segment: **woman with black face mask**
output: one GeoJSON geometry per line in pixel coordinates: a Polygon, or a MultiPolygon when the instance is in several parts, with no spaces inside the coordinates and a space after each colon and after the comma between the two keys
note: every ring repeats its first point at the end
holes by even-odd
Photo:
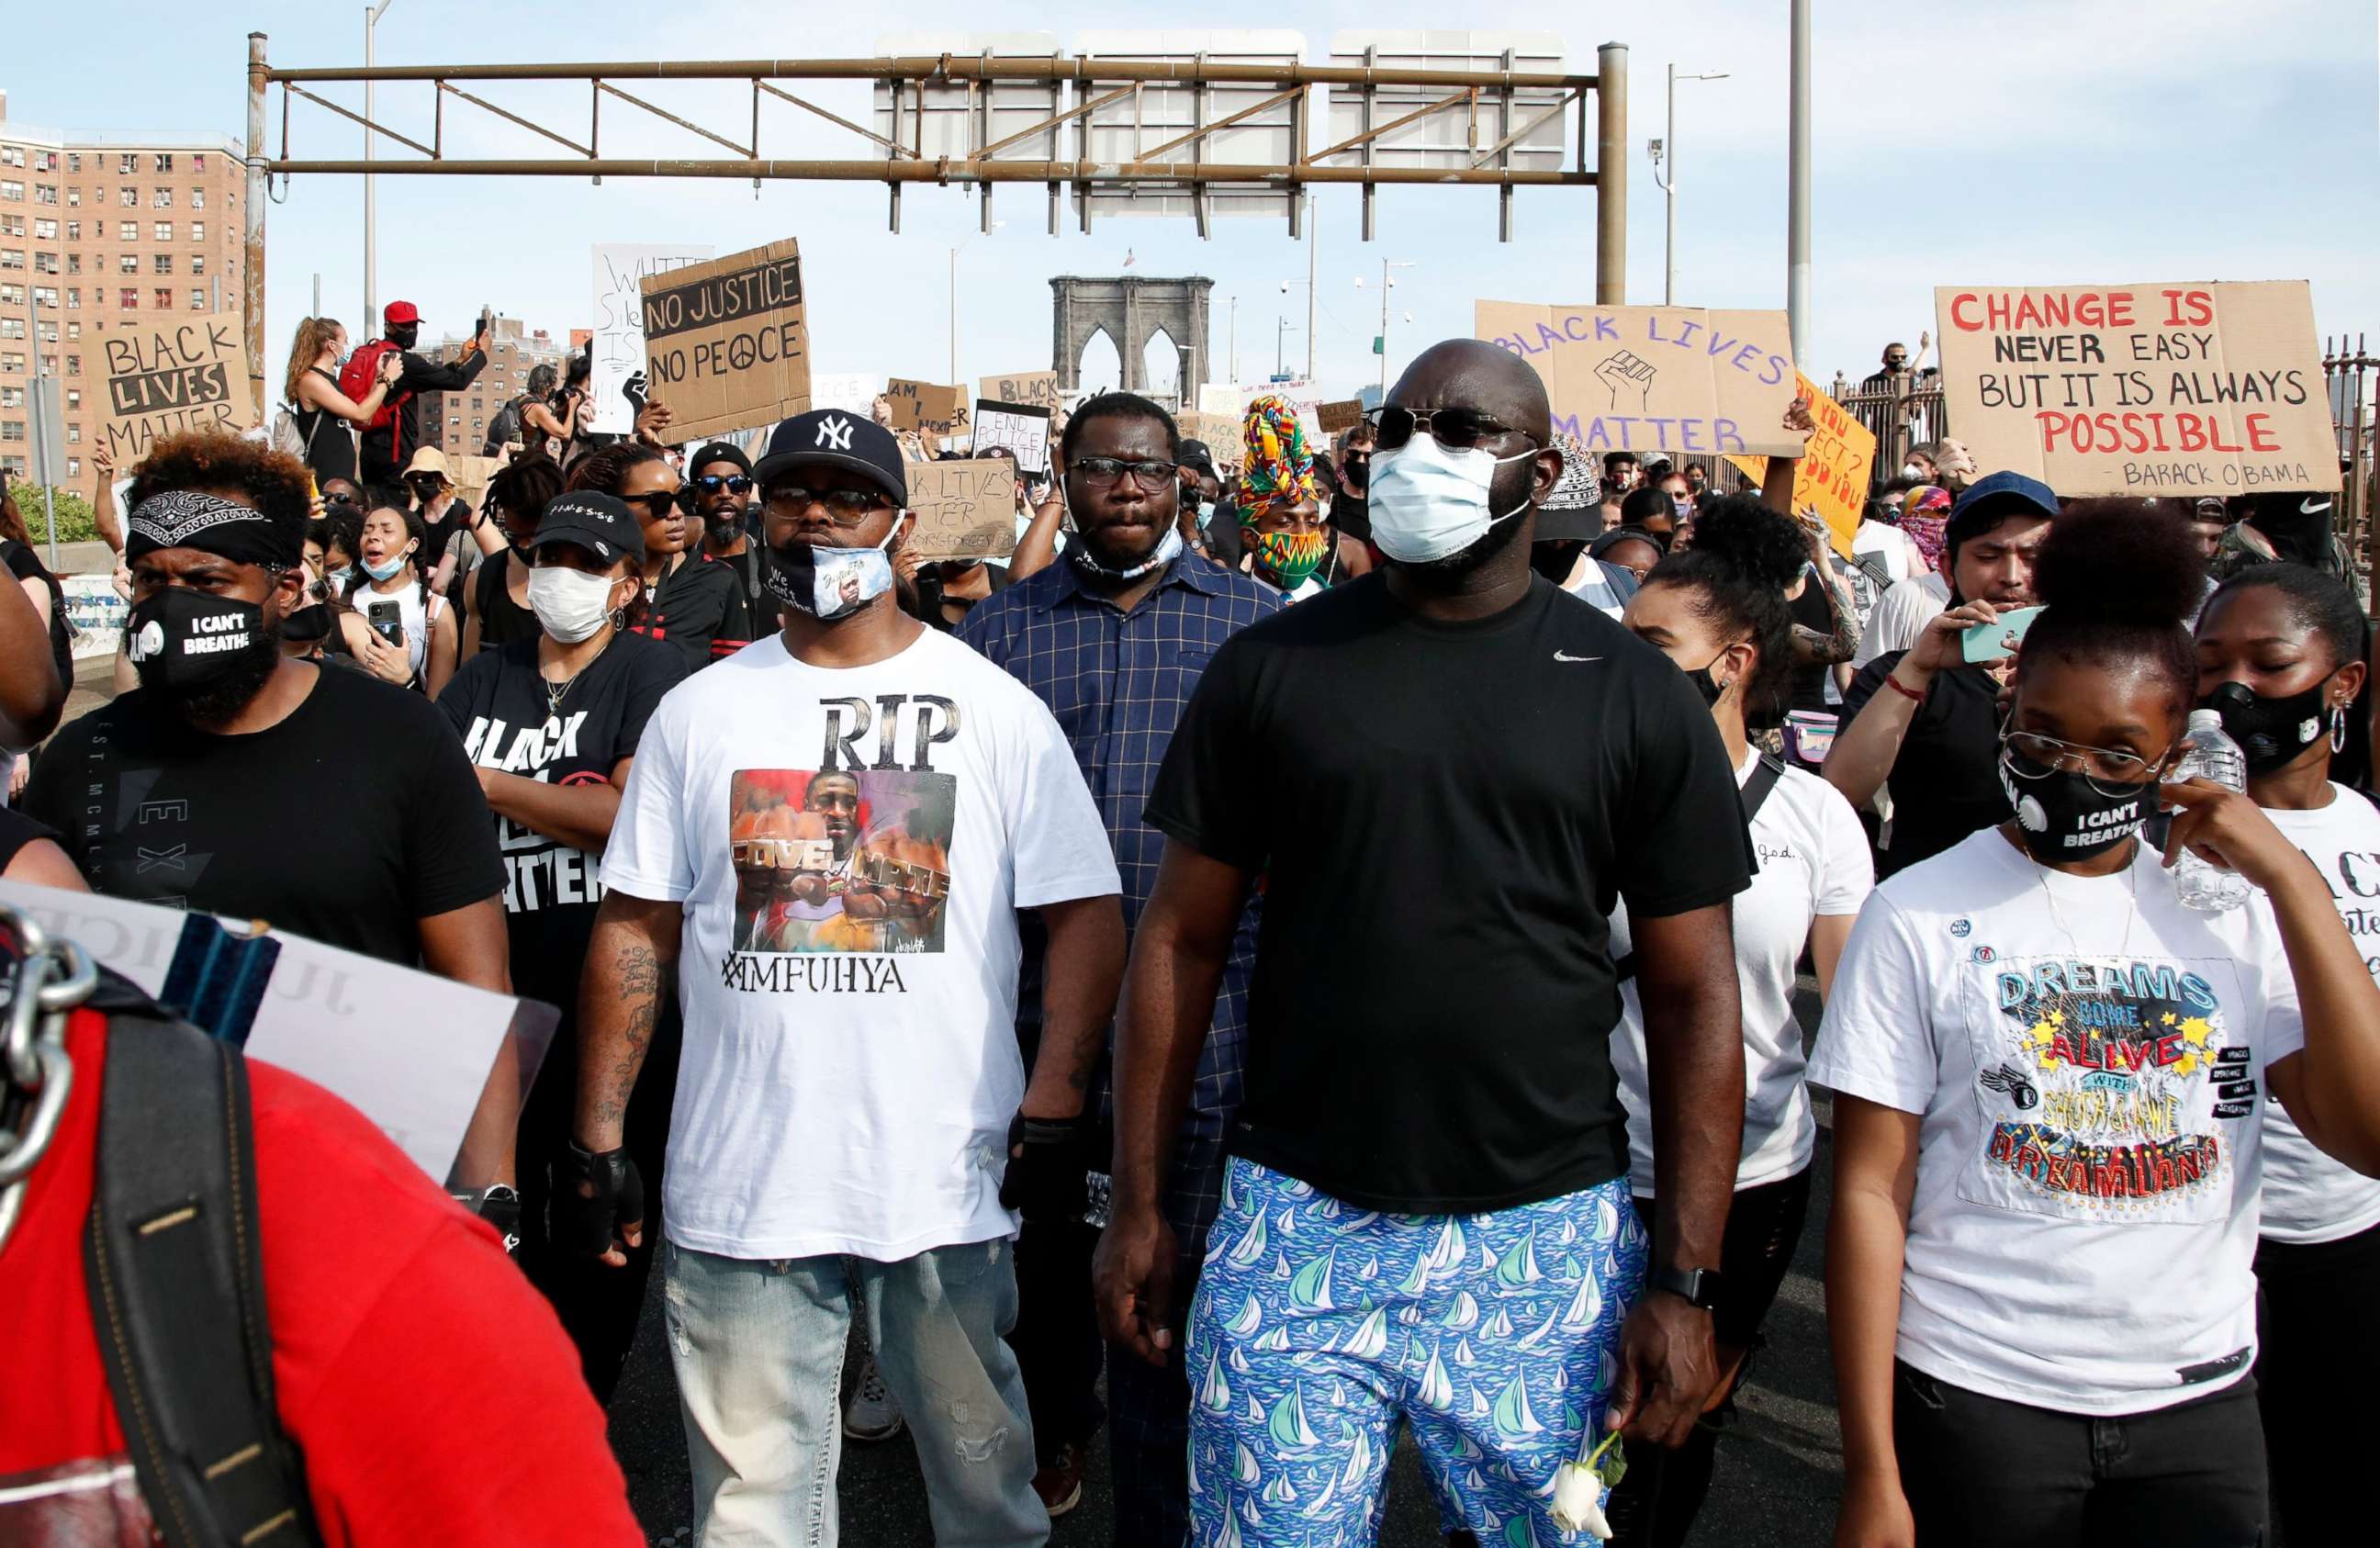
{"type": "Polygon", "coordinates": [[[2380,994],[2317,871],[2248,795],[2197,780],[2159,786],[2180,760],[2200,678],[2186,619],[2204,589],[2198,553],[2180,518],[2131,501],[2070,504],[2041,546],[2034,578],[2045,608],[2022,646],[1999,761],[2015,816],[1881,883],[1862,910],[1840,966],[1808,1078],[1837,1092],[1828,1297],[1847,1469],[1838,1540],[1861,1543],[2232,1545],[2263,1541],[2268,1481],[2251,1367],[2257,1348],[2255,1249],[2267,1107],[2278,1101],[2314,1146],[2366,1174],[2380,1174],[2380,994]],[[2248,906],[2215,914],[2188,909],[2141,828],[2161,802],[2178,808],[2168,845],[2231,866],[2262,891],[2248,906]]]}
{"type": "MultiPolygon", "coordinates": [[[[2201,705],[2216,709],[2246,756],[2249,795],[2321,874],[2367,961],[2380,958],[2380,913],[2369,901],[2380,889],[2380,816],[2344,765],[2364,766],[2365,620],[2346,585],[2306,565],[2273,562],[2236,574],[2209,601],[2196,630],[2201,705]]],[[[2255,1268],[2261,1291],[2256,1380],[2277,1516],[2296,1536],[2319,1533],[2322,1520],[2345,1521],[2359,1501],[2360,1467],[2380,1445],[2380,1417],[2368,1403],[2336,1401],[2340,1390],[2363,1391],[2380,1373],[2380,1321],[2341,1308],[2368,1308],[2380,1299],[2380,1185],[2319,1153],[2285,1112],[2267,1107],[2265,1116],[2265,1177],[2255,1268]]]]}

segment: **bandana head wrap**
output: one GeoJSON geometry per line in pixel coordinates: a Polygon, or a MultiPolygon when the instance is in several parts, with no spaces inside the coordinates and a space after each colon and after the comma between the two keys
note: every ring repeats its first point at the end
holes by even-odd
{"type": "Polygon", "coordinates": [[[125,550],[128,563],[163,548],[191,548],[237,562],[285,568],[298,562],[302,544],[299,532],[256,509],[192,490],[165,490],[151,496],[130,514],[125,550]]]}
{"type": "Polygon", "coordinates": [[[1245,418],[1245,462],[1240,487],[1240,525],[1250,526],[1269,511],[1290,508],[1306,501],[1319,502],[1319,490],[1314,473],[1314,457],[1293,409],[1280,394],[1265,393],[1251,401],[1245,418]]]}
{"type": "Polygon", "coordinates": [[[1929,570],[1939,570],[1944,545],[1944,534],[1952,500],[1949,491],[1939,486],[1917,486],[1904,492],[1900,527],[1917,550],[1929,570]]]}

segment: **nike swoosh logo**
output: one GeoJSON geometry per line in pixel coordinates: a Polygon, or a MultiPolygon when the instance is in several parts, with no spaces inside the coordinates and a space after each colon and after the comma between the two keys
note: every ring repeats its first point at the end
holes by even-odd
{"type": "Polygon", "coordinates": [[[1580,657],[1568,655],[1558,648],[1554,653],[1554,659],[1560,662],[1579,663],[1598,661],[1604,659],[1599,656],[1580,657]]]}
{"type": "Polygon", "coordinates": [[[2316,496],[2302,500],[2301,506],[2301,514],[2313,514],[2322,513],[2329,509],[2331,502],[2328,496],[2316,496]]]}

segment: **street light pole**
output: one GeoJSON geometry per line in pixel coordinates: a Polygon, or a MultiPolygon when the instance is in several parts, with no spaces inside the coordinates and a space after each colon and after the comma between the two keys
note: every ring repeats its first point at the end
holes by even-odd
{"type": "MultiPolygon", "coordinates": [[[[363,178],[364,217],[364,317],[360,325],[367,338],[378,324],[376,306],[376,202],[374,175],[367,171],[363,178]]],[[[379,5],[365,6],[364,42],[364,64],[368,72],[374,65],[374,27],[393,0],[379,0],[379,5]]],[[[373,84],[369,75],[365,82],[364,103],[365,130],[363,158],[368,163],[374,159],[374,132],[370,124],[373,117],[373,84]]]]}
{"type": "Polygon", "coordinates": [[[1276,370],[1274,374],[1277,380],[1285,375],[1285,333],[1290,324],[1285,316],[1278,316],[1276,337],[1276,370]]]}
{"type": "Polygon", "coordinates": [[[1656,179],[1665,193],[1666,217],[1664,306],[1675,305],[1677,213],[1677,139],[1675,127],[1675,87],[1680,79],[1694,80],[1722,79],[1730,78],[1727,72],[1708,72],[1680,75],[1673,61],[1669,66],[1665,137],[1650,146],[1656,179]]]}
{"type": "Polygon", "coordinates": [[[1236,319],[1236,294],[1229,297],[1230,335],[1229,355],[1229,381],[1234,383],[1238,381],[1236,319]]]}
{"type": "MultiPolygon", "coordinates": [[[[1382,267],[1380,331],[1377,343],[1379,358],[1379,403],[1385,403],[1388,356],[1387,343],[1390,322],[1390,302],[1393,283],[1390,272],[1395,268],[1416,266],[1413,261],[1382,260],[1382,267]]],[[[1363,282],[1359,276],[1356,283],[1359,287],[1363,282]]]]}
{"type": "Polygon", "coordinates": [[[1309,297],[1307,326],[1308,342],[1306,381],[1310,385],[1316,379],[1317,263],[1318,257],[1318,226],[1316,220],[1314,196],[1309,193],[1306,198],[1306,243],[1309,252],[1309,272],[1307,284],[1309,297]]]}
{"type": "Polygon", "coordinates": [[[1810,109],[1811,0],[1791,0],[1789,154],[1789,240],[1787,296],[1791,343],[1797,363],[1807,360],[1811,263],[1810,251],[1811,149],[1810,109]]]}

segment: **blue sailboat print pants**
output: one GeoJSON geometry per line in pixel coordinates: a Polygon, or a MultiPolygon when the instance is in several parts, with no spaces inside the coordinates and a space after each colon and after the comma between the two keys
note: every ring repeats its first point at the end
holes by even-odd
{"type": "Polygon", "coordinates": [[[1599,1428],[1617,1365],[1621,1323],[1641,1291],[1650,1244],[1622,1179],[1567,1196],[1486,1214],[1419,1215],[1368,1212],[1268,1167],[1233,1158],[1192,1310],[1186,1352],[1192,1392],[1189,1487],[1198,1548],[1359,1548],[1375,1541],[1387,1468],[1400,1421],[1412,1429],[1442,1504],[1488,1545],[1535,1548],[1587,1541],[1555,1528],[1550,1514],[1556,1469],[1577,1454],[1582,1433],[1599,1428]]]}

